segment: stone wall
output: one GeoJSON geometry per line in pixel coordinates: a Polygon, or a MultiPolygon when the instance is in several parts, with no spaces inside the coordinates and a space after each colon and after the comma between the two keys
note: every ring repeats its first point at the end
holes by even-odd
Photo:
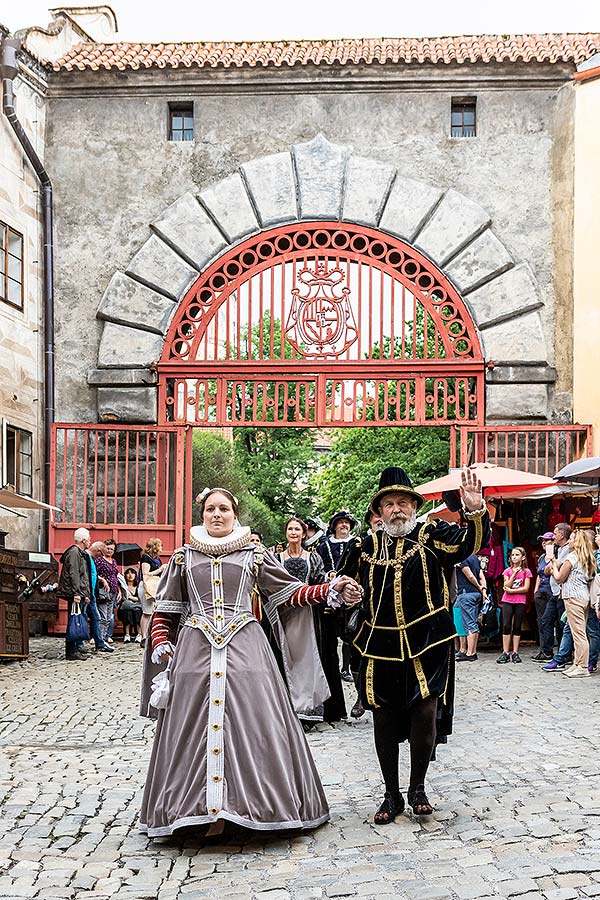
{"type": "MultiPolygon", "coordinates": [[[[346,160],[362,160],[375,182],[389,180],[378,215],[381,228],[395,233],[413,198],[405,191],[395,203],[393,186],[418,184],[420,197],[427,188],[433,197],[412,237],[465,293],[480,327],[487,359],[496,363],[489,376],[487,407],[489,421],[524,419],[541,421],[570,415],[571,358],[554,354],[557,296],[564,320],[572,307],[569,230],[573,207],[568,175],[572,168],[572,99],[567,66],[490,65],[421,67],[406,78],[392,67],[375,74],[364,67],[307,72],[156,71],[59,73],[51,78],[48,165],[56,184],[57,290],[57,363],[61,372],[56,416],[63,421],[94,421],[104,402],[119,384],[125,404],[118,416],[140,418],[140,405],[153,417],[150,362],[159,354],[161,339],[178,300],[211,254],[194,261],[160,229],[173,203],[187,203],[192,215],[215,220],[210,197],[220,196],[219,230],[224,248],[242,235],[227,223],[249,207],[256,231],[264,223],[255,214],[261,193],[275,203],[280,185],[269,185],[254,162],[267,157],[287,163],[321,131],[337,160],[332,178],[341,175],[345,189],[352,174],[346,160]],[[194,99],[196,136],[190,144],[166,141],[168,101],[194,99]],[[451,97],[477,95],[478,136],[472,140],[449,138],[451,97]],[[167,265],[165,281],[155,285],[144,267],[156,251],[167,265]],[[121,304],[135,307],[129,328],[114,313],[115,294],[104,295],[117,284],[121,304]],[[452,232],[451,253],[435,242],[446,227],[452,232]],[[458,240],[467,207],[476,226],[458,240]],[[559,366],[560,397],[554,398],[555,364],[559,366]],[[154,309],[160,310],[140,323],[139,309],[154,309]],[[478,282],[472,276],[474,269],[485,272],[478,282]],[[154,293],[142,296],[149,283],[154,293]]],[[[321,191],[295,211],[302,218],[330,216],[321,191]]],[[[313,157],[313,174],[323,185],[329,175],[313,157]]],[[[350,209],[347,217],[360,218],[360,209],[350,209]]]]}
{"type": "MultiPolygon", "coordinates": [[[[43,500],[43,413],[44,409],[43,374],[41,228],[38,183],[6,118],[0,114],[0,220],[24,236],[24,305],[23,312],[0,301],[0,421],[33,433],[33,497],[43,500]]],[[[39,155],[44,157],[45,100],[42,85],[37,85],[29,79],[17,77],[15,84],[18,115],[39,155]]],[[[36,512],[27,512],[23,519],[0,510],[0,529],[8,531],[7,546],[35,550],[46,541],[41,536],[41,515],[36,512]]],[[[8,475],[3,469],[4,448],[0,447],[0,483],[8,482],[8,475]]],[[[0,445],[3,431],[0,427],[0,445]]]]}

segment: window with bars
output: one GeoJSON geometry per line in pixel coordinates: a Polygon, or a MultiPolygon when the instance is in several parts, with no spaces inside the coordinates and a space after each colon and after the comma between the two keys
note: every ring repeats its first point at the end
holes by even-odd
{"type": "Polygon", "coordinates": [[[4,422],[4,463],[3,482],[13,487],[17,492],[27,496],[32,496],[33,490],[33,467],[32,463],[33,449],[33,437],[31,433],[23,429],[12,426],[4,422]]]}
{"type": "Polygon", "coordinates": [[[186,104],[169,104],[169,111],[168,132],[170,141],[192,141],[194,137],[194,120],[193,103],[186,104]]]}
{"type": "Polygon", "coordinates": [[[5,223],[0,222],[0,300],[22,311],[24,300],[23,255],[23,235],[13,229],[5,223]]]}
{"type": "Polygon", "coordinates": [[[452,99],[451,108],[451,136],[461,138],[470,138],[476,136],[476,98],[460,98],[452,99]]]}

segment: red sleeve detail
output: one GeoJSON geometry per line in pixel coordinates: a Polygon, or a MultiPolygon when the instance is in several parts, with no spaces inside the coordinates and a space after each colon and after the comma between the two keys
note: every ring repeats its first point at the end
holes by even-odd
{"type": "Polygon", "coordinates": [[[171,635],[175,631],[177,615],[157,612],[153,615],[151,631],[151,641],[153,651],[159,644],[172,640],[171,635]]]}
{"type": "Polygon", "coordinates": [[[303,586],[299,588],[291,595],[287,605],[294,607],[299,607],[322,604],[326,600],[329,587],[329,583],[311,586],[303,586]]]}

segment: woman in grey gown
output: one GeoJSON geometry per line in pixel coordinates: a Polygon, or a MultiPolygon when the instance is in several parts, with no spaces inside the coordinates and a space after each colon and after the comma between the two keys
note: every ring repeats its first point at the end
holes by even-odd
{"type": "Polygon", "coordinates": [[[354,603],[360,598],[355,583],[344,576],[329,584],[306,587],[288,573],[268,550],[249,541],[250,529],[237,526],[237,500],[225,489],[213,489],[202,498],[203,526],[192,528],[189,543],[174,553],[160,582],[152,625],[152,662],[163,663],[172,657],[169,674],[170,688],[168,704],[159,714],[140,815],[140,830],[153,837],[169,835],[179,828],[192,825],[213,825],[227,820],[257,830],[313,828],[328,820],[329,812],[323,789],[305,738],[259,620],[262,613],[269,616],[288,666],[288,684],[294,707],[316,705],[323,695],[323,676],[314,639],[295,628],[285,629],[290,608],[323,603],[354,603]]]}

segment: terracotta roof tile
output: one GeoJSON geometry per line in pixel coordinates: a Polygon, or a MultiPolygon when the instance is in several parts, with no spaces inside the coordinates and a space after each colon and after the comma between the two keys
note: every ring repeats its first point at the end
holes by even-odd
{"type": "Polygon", "coordinates": [[[600,33],[564,34],[485,35],[430,38],[400,38],[239,42],[149,43],[80,43],[52,65],[55,70],[117,69],[197,67],[274,67],[314,64],[426,63],[523,62],[565,62],[579,64],[600,50],[600,33]]]}

